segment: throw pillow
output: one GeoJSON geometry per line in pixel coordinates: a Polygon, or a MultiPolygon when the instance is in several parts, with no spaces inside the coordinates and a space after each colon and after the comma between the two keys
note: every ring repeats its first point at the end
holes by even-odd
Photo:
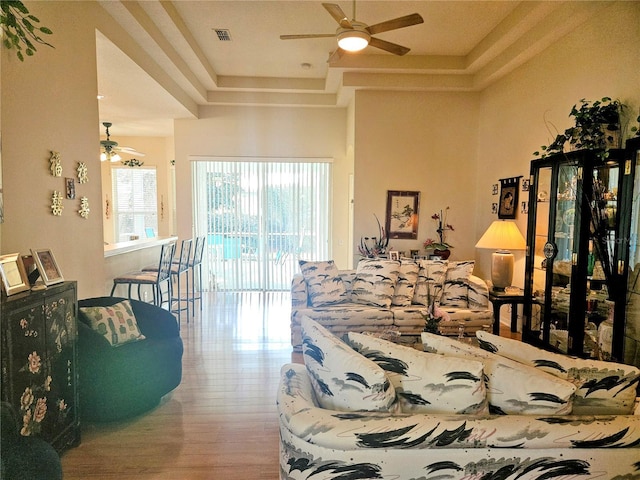
{"type": "Polygon", "coordinates": [[[442,296],[440,304],[446,306],[466,308],[468,303],[469,278],[472,274],[475,262],[473,261],[461,261],[459,262],[450,262],[448,265],[444,282],[442,296]]]}
{"type": "Polygon", "coordinates": [[[460,357],[476,359],[483,362],[489,407],[491,414],[569,415],[572,410],[572,402],[576,387],[571,383],[536,369],[488,352],[464,342],[448,337],[423,332],[421,336],[425,351],[433,352],[460,357]]]}
{"type": "Polygon", "coordinates": [[[431,260],[421,259],[419,262],[419,270],[413,300],[414,304],[429,306],[433,303],[439,304],[448,264],[448,260],[431,260]]]}
{"type": "Polygon", "coordinates": [[[348,332],[348,339],[351,346],[358,352],[376,363],[387,372],[388,377],[395,389],[401,410],[406,413],[482,414],[488,412],[482,362],[423,352],[410,347],[399,345],[370,335],[348,332]]]}
{"type": "Polygon", "coordinates": [[[134,341],[141,340],[145,338],[141,333],[138,327],[136,319],[129,300],[125,300],[110,306],[80,307],[79,311],[87,320],[89,325],[92,329],[105,337],[112,346],[119,346],[134,341]]]}
{"type": "Polygon", "coordinates": [[[419,268],[417,263],[409,259],[401,259],[398,277],[395,287],[394,294],[392,298],[392,305],[397,306],[407,306],[411,305],[418,277],[419,268]]]}
{"type": "Polygon", "coordinates": [[[485,349],[534,368],[568,380],[576,385],[577,389],[574,399],[573,414],[595,415],[600,414],[607,415],[632,414],[634,407],[637,386],[640,381],[640,369],[634,366],[610,362],[577,358],[542,350],[534,346],[515,340],[494,335],[487,332],[476,332],[481,347],[485,349]]]}
{"type": "Polygon", "coordinates": [[[339,270],[333,260],[325,261],[316,261],[316,262],[300,260],[299,265],[307,286],[311,303],[313,307],[318,307],[328,305],[336,304],[348,301],[348,295],[344,284],[339,274],[339,270]]]}
{"type": "Polygon", "coordinates": [[[306,316],[301,319],[303,352],[304,360],[318,403],[322,408],[343,411],[396,411],[395,390],[382,368],[372,361],[359,354],[315,321],[306,316]]]}
{"type": "Polygon", "coordinates": [[[389,308],[391,303],[399,273],[400,262],[396,261],[380,259],[363,259],[358,262],[356,272],[356,276],[353,283],[351,295],[351,300],[355,303],[365,304],[380,307],[389,308]]]}

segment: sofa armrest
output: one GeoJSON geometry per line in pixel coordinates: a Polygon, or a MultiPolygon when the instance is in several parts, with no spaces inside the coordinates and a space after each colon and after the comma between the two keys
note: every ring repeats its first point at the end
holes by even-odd
{"type": "Polygon", "coordinates": [[[301,308],[305,308],[309,305],[308,300],[308,292],[306,283],[302,274],[301,273],[297,273],[293,275],[291,286],[291,294],[292,310],[301,308]]]}

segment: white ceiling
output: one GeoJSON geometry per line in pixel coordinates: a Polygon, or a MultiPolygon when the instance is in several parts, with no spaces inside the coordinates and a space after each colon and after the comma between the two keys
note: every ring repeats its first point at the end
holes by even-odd
{"type": "MultiPolygon", "coordinates": [[[[338,25],[318,1],[303,0],[289,1],[210,0],[140,1],[100,0],[105,12],[131,36],[133,41],[119,43],[132,49],[127,55],[101,33],[97,34],[99,93],[106,97],[100,101],[100,120],[113,122],[112,135],[172,136],[174,118],[194,118],[200,105],[263,105],[337,107],[346,105],[356,89],[450,90],[461,91],[480,90],[532,57],[606,6],[609,2],[459,1],[357,1],[356,19],[369,25],[417,12],[424,18],[425,23],[376,35],[380,38],[412,48],[406,56],[398,57],[371,46],[328,65],[327,60],[336,47],[335,38],[280,40],[280,34],[333,33],[338,25]],[[214,29],[229,29],[231,42],[221,42],[214,29]],[[144,69],[130,58],[138,58],[144,69]]],[[[335,1],[351,18],[353,2],[335,1]]]]}

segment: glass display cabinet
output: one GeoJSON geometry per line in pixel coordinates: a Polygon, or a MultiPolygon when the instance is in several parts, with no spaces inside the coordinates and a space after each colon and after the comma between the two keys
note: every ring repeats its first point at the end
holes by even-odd
{"type": "MultiPolygon", "coordinates": [[[[584,357],[623,361],[623,339],[626,326],[626,304],[630,238],[637,156],[632,160],[632,148],[609,150],[606,159],[603,152],[584,150],[558,154],[531,161],[525,280],[525,296],[532,300],[525,304],[523,332],[522,338],[525,342],[562,353],[584,357]]],[[[638,290],[638,315],[640,315],[640,284],[638,290]]],[[[640,231],[640,227],[636,218],[635,237],[640,231]]],[[[640,251],[637,262],[640,268],[640,251]]]]}

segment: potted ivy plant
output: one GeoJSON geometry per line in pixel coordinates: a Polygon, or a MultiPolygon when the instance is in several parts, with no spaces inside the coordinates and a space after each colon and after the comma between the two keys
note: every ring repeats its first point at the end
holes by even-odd
{"type": "Polygon", "coordinates": [[[598,156],[604,159],[608,157],[608,149],[620,147],[621,135],[621,115],[625,105],[607,96],[593,102],[581,99],[579,104],[574,105],[570,112],[569,117],[574,119],[574,126],[568,128],[562,133],[557,134],[552,144],[541,146],[540,151],[533,152],[535,156],[545,157],[552,154],[564,152],[566,145],[571,150],[583,149],[598,150],[598,156]]]}

